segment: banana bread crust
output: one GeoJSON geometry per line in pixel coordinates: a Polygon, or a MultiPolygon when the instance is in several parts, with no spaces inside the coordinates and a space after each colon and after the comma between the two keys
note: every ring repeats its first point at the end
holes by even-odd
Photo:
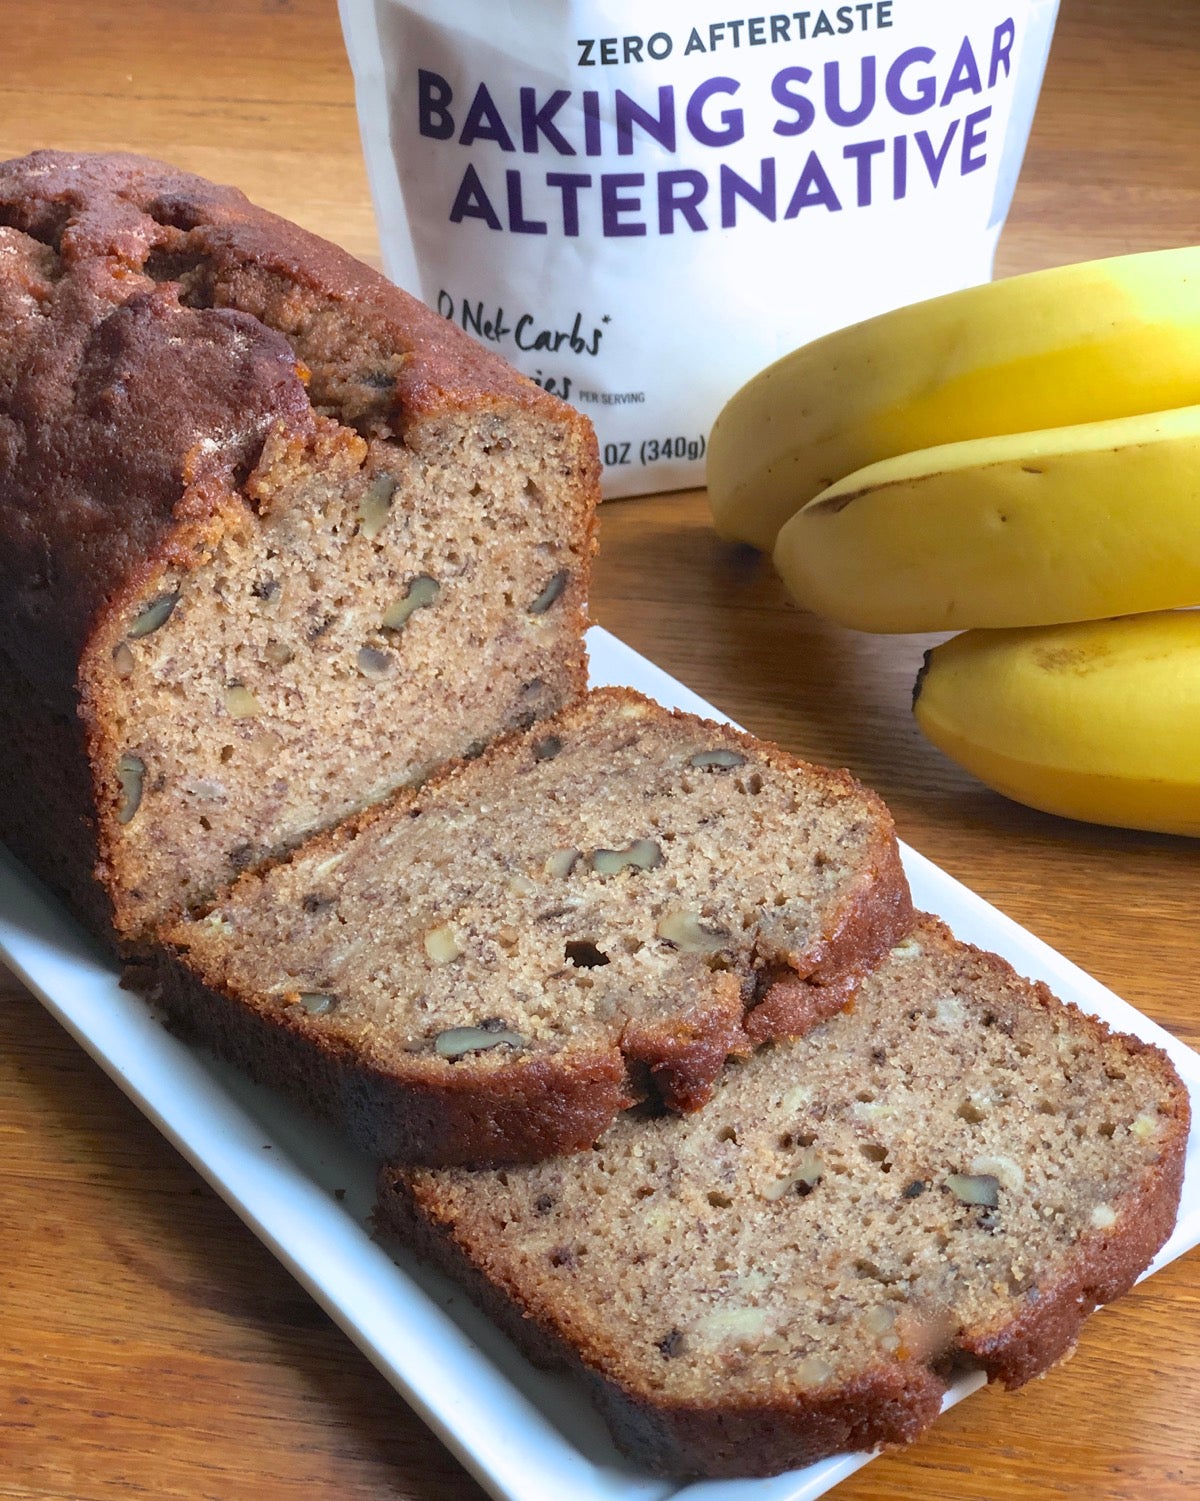
{"type": "Polygon", "coordinates": [[[399,1243],[429,1265],[453,1279],[536,1367],[567,1372],[578,1379],[606,1422],[620,1450],[652,1472],[686,1478],[738,1478],[774,1475],[840,1453],[912,1442],[938,1416],[946,1383],[919,1360],[880,1368],[869,1377],[821,1398],[781,1394],[778,1401],[729,1402],[720,1394],[709,1404],[658,1403],[605,1373],[619,1351],[599,1347],[577,1348],[542,1310],[528,1306],[519,1287],[490,1279],[455,1238],[452,1225],[441,1225],[427,1206],[419,1209],[402,1174],[392,1166],[384,1166],[374,1221],[383,1240],[399,1243]]]}

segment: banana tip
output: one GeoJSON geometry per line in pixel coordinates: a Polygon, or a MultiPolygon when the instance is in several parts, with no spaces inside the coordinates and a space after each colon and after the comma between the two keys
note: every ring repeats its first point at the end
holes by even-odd
{"type": "Polygon", "coordinates": [[[924,652],[921,666],[918,672],[912,689],[912,707],[915,711],[927,675],[932,665],[933,649],[929,649],[924,652]]]}

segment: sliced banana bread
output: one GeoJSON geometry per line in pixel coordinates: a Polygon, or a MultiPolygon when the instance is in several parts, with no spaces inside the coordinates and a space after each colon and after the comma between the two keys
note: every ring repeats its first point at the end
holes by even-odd
{"type": "Polygon", "coordinates": [[[0,165],[0,775],[5,788],[0,835],[100,928],[137,938],[160,916],[210,896],[236,874],[445,762],[557,709],[584,687],[582,631],[599,468],[590,424],[427,309],[333,246],[249,204],[239,193],[137,157],[40,153],[0,165]]]}
{"type": "Polygon", "coordinates": [[[839,1452],[910,1441],[936,1416],[951,1364],[965,1361],[1016,1387],[1069,1353],[1091,1309],[1127,1290],[1171,1230],[1180,1194],[1189,1112],[1186,1091],[1164,1054],[1063,1005],[995,957],[956,943],[939,923],[927,918],[865,982],[852,1005],[795,1042],[781,1043],[728,1068],[706,1110],[690,1117],[628,1113],[587,1153],[499,1171],[385,1169],[378,1220],[457,1276],[536,1359],[579,1368],[623,1447],[640,1463],[676,1474],[726,1476],[774,1473],[839,1452]]]}
{"type": "Polygon", "coordinates": [[[207,915],[163,930],[178,959],[161,967],[161,1000],[173,1017],[260,1077],[289,1086],[319,1112],[343,1122],[372,1153],[426,1162],[507,1161],[588,1147],[621,1109],[652,1095],[686,1111],[704,1103],[725,1060],[771,1037],[797,1034],[844,1005],[863,972],[911,926],[912,912],[890,818],[880,801],[844,773],[815,768],[729,728],[667,711],[626,690],[599,690],[547,722],[310,842],[285,864],[243,876],[207,915]]]}

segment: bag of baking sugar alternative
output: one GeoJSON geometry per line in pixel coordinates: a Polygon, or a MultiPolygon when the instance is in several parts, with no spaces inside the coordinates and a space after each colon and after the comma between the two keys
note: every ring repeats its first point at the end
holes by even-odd
{"type": "Polygon", "coordinates": [[[1028,135],[1056,14],[1057,0],[874,0],[779,10],[687,0],[340,0],[387,274],[595,421],[604,466],[604,494],[617,496],[703,484],[707,431],[727,397],[761,368],[801,343],[889,308],[987,280],[1028,135]]]}

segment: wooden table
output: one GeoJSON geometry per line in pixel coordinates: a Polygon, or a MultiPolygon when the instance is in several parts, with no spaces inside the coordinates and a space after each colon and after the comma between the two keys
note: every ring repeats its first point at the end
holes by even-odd
{"type": "MultiPolygon", "coordinates": [[[[28,995],[6,979],[0,1016],[0,1497],[77,1498],[445,1498],[482,1493],[271,1257],[28,995]]],[[[944,762],[915,731],[907,705],[922,641],[857,637],[794,611],[766,563],[714,540],[699,493],[615,504],[605,509],[593,615],[746,725],[817,759],[850,766],[887,796],[907,840],[1193,1045],[1200,1044],[1195,843],[1062,823],[1001,801],[944,762]]],[[[333,0],[5,0],[0,12],[0,157],[43,145],[144,150],[227,182],[371,259],[377,246],[333,0]]],[[[1095,1319],[1076,1358],[1021,1395],[984,1392],[952,1411],[912,1452],[875,1461],[837,1492],[843,1499],[1182,1498],[1200,1494],[1200,1256],[1189,1256],[1095,1319]]],[[[1193,0],[1065,0],[1040,113],[999,263],[1004,272],[1196,239],[1200,225],[1196,125],[1200,86],[1200,20],[1193,0]]]]}

